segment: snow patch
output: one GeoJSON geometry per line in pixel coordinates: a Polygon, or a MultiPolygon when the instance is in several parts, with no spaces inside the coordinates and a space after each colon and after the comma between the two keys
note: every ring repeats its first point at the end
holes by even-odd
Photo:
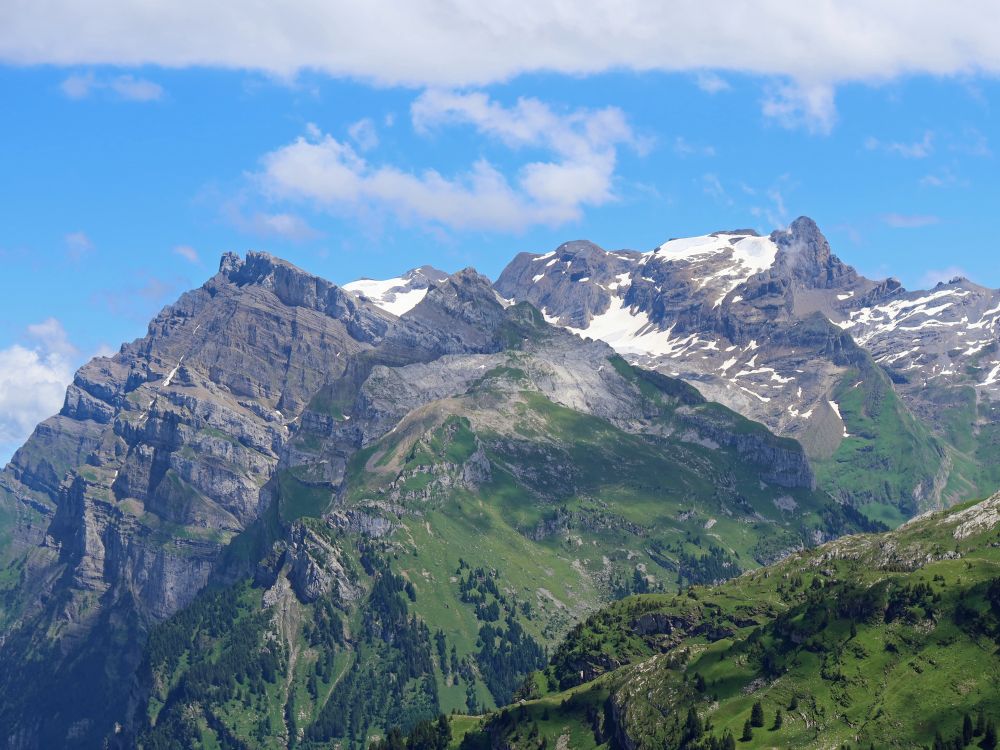
{"type": "Polygon", "coordinates": [[[376,306],[396,316],[400,316],[411,310],[426,296],[428,289],[424,288],[418,289],[408,288],[408,281],[400,276],[392,279],[381,280],[361,279],[343,285],[344,289],[367,298],[376,306]]]}

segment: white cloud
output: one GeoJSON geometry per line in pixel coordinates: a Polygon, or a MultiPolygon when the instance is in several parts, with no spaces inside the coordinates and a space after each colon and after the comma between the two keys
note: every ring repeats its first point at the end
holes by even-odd
{"type": "Polygon", "coordinates": [[[698,74],[696,80],[698,88],[707,93],[714,94],[731,89],[730,83],[716,73],[704,71],[698,74]]]}
{"type": "Polygon", "coordinates": [[[201,260],[199,255],[195,249],[190,246],[184,245],[174,247],[173,252],[180,257],[193,264],[200,264],[201,260]]]}
{"type": "Polygon", "coordinates": [[[96,92],[101,91],[109,91],[119,98],[128,101],[146,102],[160,100],[164,93],[163,88],[157,83],[126,74],[106,79],[100,79],[92,72],[72,74],[62,81],[60,88],[66,97],[76,100],[86,99],[96,92]]]}
{"type": "Polygon", "coordinates": [[[367,151],[376,147],[379,142],[378,135],[373,122],[370,118],[363,118],[349,126],[348,133],[350,137],[361,151],[367,151]]]}
{"type": "Polygon", "coordinates": [[[75,262],[79,261],[90,252],[93,250],[93,243],[85,232],[81,231],[75,231],[65,235],[64,240],[69,258],[75,262]]]}
{"type": "Polygon", "coordinates": [[[688,141],[682,136],[677,136],[674,141],[673,150],[680,157],[694,156],[715,157],[716,151],[714,147],[710,145],[699,145],[693,144],[688,141]]]}
{"type": "Polygon", "coordinates": [[[296,241],[303,241],[317,237],[320,234],[303,219],[295,214],[281,213],[255,212],[249,218],[246,226],[252,233],[262,236],[274,236],[296,241]]]}
{"type": "Polygon", "coordinates": [[[969,183],[967,179],[961,178],[950,168],[945,167],[935,172],[929,173],[920,178],[919,183],[920,187],[940,188],[963,187],[968,187],[969,183]]]}
{"type": "Polygon", "coordinates": [[[992,157],[993,155],[987,137],[977,129],[973,127],[968,127],[964,129],[960,139],[951,146],[951,150],[962,154],[979,157],[992,157]]]}
{"type": "Polygon", "coordinates": [[[932,287],[941,282],[947,283],[953,279],[960,277],[968,277],[967,273],[963,268],[955,266],[950,266],[945,268],[934,270],[928,270],[921,278],[920,285],[925,288],[932,287]]]}
{"type": "Polygon", "coordinates": [[[96,82],[93,72],[84,74],[72,74],[59,85],[65,96],[72,99],[83,99],[89,96],[96,82]]]}
{"type": "Polygon", "coordinates": [[[705,173],[701,178],[702,190],[704,194],[731,205],[732,201],[717,175],[713,173],[705,173]]]}
{"type": "Polygon", "coordinates": [[[490,161],[480,158],[461,174],[449,177],[431,169],[417,174],[386,164],[371,164],[350,145],[309,127],[305,136],[264,156],[259,182],[270,198],[309,201],[327,210],[343,211],[365,206],[387,211],[404,221],[425,222],[455,229],[521,230],[537,224],[556,226],[579,218],[583,207],[600,205],[615,199],[612,187],[619,144],[642,148],[618,108],[557,113],[538,99],[521,99],[508,108],[481,93],[428,92],[419,96],[410,109],[414,128],[427,136],[444,126],[467,125],[514,150],[530,146],[553,154],[551,160],[523,163],[512,182],[490,161]]]}
{"type": "Polygon", "coordinates": [[[893,228],[920,228],[933,225],[939,223],[940,219],[938,216],[917,214],[918,215],[910,215],[895,213],[889,213],[882,216],[884,223],[893,228]]]}
{"type": "Polygon", "coordinates": [[[19,444],[25,440],[38,422],[58,412],[63,402],[66,387],[72,380],[75,361],[79,353],[70,342],[61,324],[53,317],[29,327],[26,332],[29,345],[15,344],[0,351],[0,444],[19,444]]]}
{"type": "Polygon", "coordinates": [[[162,98],[164,92],[160,85],[148,80],[135,78],[130,75],[123,75],[110,80],[107,85],[113,91],[121,98],[131,101],[144,102],[158,100],[162,98]]]}
{"type": "Polygon", "coordinates": [[[579,75],[619,69],[701,73],[710,89],[713,72],[731,71],[788,80],[796,85],[766,101],[768,110],[782,122],[805,124],[802,115],[831,123],[832,87],[845,82],[879,83],[904,75],[963,76],[1000,73],[1000,17],[992,0],[945,3],[934,0],[822,0],[817,4],[770,0],[748,3],[702,0],[693,11],[690,3],[651,3],[646,0],[591,0],[569,6],[561,0],[515,0],[497,5],[439,0],[405,3],[377,0],[362,3],[291,0],[280,3],[247,3],[240,0],[175,0],[169,3],[137,3],[132,0],[49,0],[0,4],[0,61],[14,64],[203,66],[258,70],[289,77],[304,69],[387,84],[446,87],[484,85],[539,71],[579,75]]]}
{"type": "Polygon", "coordinates": [[[836,120],[836,111],[833,86],[827,83],[798,83],[780,84],[770,87],[762,103],[762,111],[765,117],[788,129],[804,128],[814,133],[825,134],[830,133],[836,120]]]}
{"type": "Polygon", "coordinates": [[[789,216],[783,193],[776,187],[770,187],[763,191],[764,195],[767,199],[766,203],[749,207],[749,213],[757,219],[764,219],[769,228],[784,228],[788,223],[789,216]]]}
{"type": "Polygon", "coordinates": [[[868,137],[865,141],[865,148],[869,150],[881,150],[908,159],[922,159],[932,155],[933,149],[934,133],[926,130],[921,140],[909,143],[899,142],[883,142],[873,137],[868,137]]]}

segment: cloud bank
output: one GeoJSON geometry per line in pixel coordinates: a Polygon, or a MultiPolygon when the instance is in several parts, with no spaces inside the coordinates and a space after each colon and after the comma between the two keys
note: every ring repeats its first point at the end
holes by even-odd
{"type": "MultiPolygon", "coordinates": [[[[737,3],[721,0],[651,3],[644,0],[592,0],[570,5],[561,0],[516,0],[494,5],[458,0],[424,0],[415,3],[295,0],[279,3],[249,3],[234,0],[139,3],[128,0],[41,0],[0,4],[0,62],[26,65],[205,66],[257,70],[288,77],[306,69],[388,85],[448,88],[486,85],[536,71],[580,75],[614,70],[692,72],[706,92],[725,90],[726,82],[712,71],[729,71],[782,78],[763,102],[765,112],[783,124],[804,121],[814,130],[827,130],[832,123],[834,86],[847,82],[878,82],[909,74],[952,75],[1000,73],[1000,17],[992,0],[943,3],[936,0],[819,0],[807,4],[773,0],[737,3]]],[[[141,98],[154,90],[130,87],[141,98]]]]}
{"type": "MultiPolygon", "coordinates": [[[[263,156],[258,182],[264,193],[273,199],[308,202],[321,209],[337,212],[363,208],[385,211],[400,220],[434,224],[453,229],[520,231],[536,225],[557,226],[580,218],[584,207],[604,204],[615,199],[613,184],[618,148],[623,144],[640,150],[644,145],[633,133],[622,111],[613,107],[596,110],[580,109],[560,114],[538,99],[522,98],[509,108],[480,93],[458,93],[430,90],[417,98],[410,109],[415,131],[427,136],[444,127],[466,126],[514,151],[529,149],[547,154],[549,159],[524,162],[511,180],[486,158],[480,158],[458,175],[444,175],[432,168],[419,173],[367,160],[359,149],[312,126],[298,139],[263,156]]],[[[368,138],[377,143],[373,131],[368,138]]]]}

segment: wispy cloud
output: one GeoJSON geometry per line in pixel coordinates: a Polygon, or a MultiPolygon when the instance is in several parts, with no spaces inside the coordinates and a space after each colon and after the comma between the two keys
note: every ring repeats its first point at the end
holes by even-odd
{"type": "Polygon", "coordinates": [[[98,92],[109,92],[119,99],[137,102],[149,102],[161,99],[164,94],[163,88],[155,82],[128,74],[107,78],[100,78],[92,72],[72,74],[62,81],[60,88],[66,97],[76,100],[86,99],[98,92]]]}
{"type": "Polygon", "coordinates": [[[921,159],[926,158],[934,152],[934,132],[927,130],[920,140],[912,142],[897,142],[893,141],[887,142],[882,141],[870,135],[865,141],[865,148],[869,150],[879,150],[908,159],[921,159]]]}
{"type": "Polygon", "coordinates": [[[710,197],[731,206],[733,202],[717,174],[713,173],[706,173],[701,176],[700,181],[703,193],[710,197]]]}
{"type": "Polygon", "coordinates": [[[91,296],[91,302],[102,306],[113,314],[138,322],[145,323],[164,305],[176,298],[188,285],[188,279],[179,275],[167,278],[146,273],[140,273],[130,280],[124,280],[116,287],[95,292],[91,296]]]}
{"type": "Polygon", "coordinates": [[[173,253],[192,264],[199,265],[201,261],[199,254],[193,247],[186,245],[180,245],[173,248],[173,253]]]}
{"type": "Polygon", "coordinates": [[[71,261],[78,262],[86,256],[94,249],[94,245],[86,233],[82,231],[75,231],[64,235],[64,242],[66,247],[67,255],[71,261]]]}
{"type": "Polygon", "coordinates": [[[883,222],[887,225],[894,228],[920,228],[937,224],[940,222],[940,217],[933,215],[919,214],[911,215],[896,213],[887,213],[882,216],[883,222]]]}
{"type": "Polygon", "coordinates": [[[963,268],[956,266],[949,266],[945,268],[928,270],[921,278],[920,285],[925,288],[932,287],[939,283],[946,283],[956,278],[962,277],[967,278],[968,274],[963,268]]]}
{"type": "Polygon", "coordinates": [[[750,207],[749,211],[752,216],[764,219],[768,228],[783,228],[788,224],[789,216],[785,201],[785,197],[781,189],[775,185],[762,191],[767,201],[750,207]]]}
{"type": "Polygon", "coordinates": [[[764,117],[787,129],[803,129],[816,134],[827,134],[831,132],[836,121],[835,95],[833,86],[826,83],[809,83],[794,82],[774,84],[769,87],[762,102],[762,110],[764,117]]]}
{"type": "Polygon", "coordinates": [[[976,128],[968,126],[950,147],[952,151],[962,154],[977,157],[992,157],[993,153],[986,135],[976,128]]]}
{"type": "Polygon", "coordinates": [[[696,84],[700,90],[710,94],[715,94],[732,89],[730,83],[716,73],[709,71],[698,72],[696,79],[696,84]]]}
{"type": "Polygon", "coordinates": [[[223,218],[240,232],[262,238],[277,238],[294,242],[305,242],[322,236],[321,232],[316,229],[305,219],[297,214],[285,211],[273,212],[248,207],[249,197],[245,192],[224,201],[221,210],[223,218]]]}
{"type": "Polygon", "coordinates": [[[349,136],[360,151],[368,151],[378,146],[379,140],[378,135],[373,122],[370,118],[362,118],[349,126],[348,131],[349,136]]]}
{"type": "Polygon", "coordinates": [[[677,136],[674,140],[673,149],[675,154],[682,157],[694,156],[713,157],[716,155],[716,149],[710,145],[704,145],[694,144],[688,141],[682,136],[677,136]]]}
{"type": "Polygon", "coordinates": [[[945,167],[935,172],[929,173],[920,178],[919,183],[920,187],[936,188],[967,187],[969,183],[967,180],[960,178],[949,168],[945,167]]]}

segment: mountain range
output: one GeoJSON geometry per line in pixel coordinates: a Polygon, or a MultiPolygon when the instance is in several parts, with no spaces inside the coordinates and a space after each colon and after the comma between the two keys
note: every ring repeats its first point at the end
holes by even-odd
{"type": "Polygon", "coordinates": [[[452,275],[424,266],[395,279],[335,285],[264,253],[223,256],[218,274],[159,313],[143,337],[79,369],[59,414],[41,423],[0,475],[0,727],[9,747],[366,747],[372,736],[453,710],[476,715],[510,703],[531,674],[558,668],[566,634],[602,605],[725,581],[769,565],[790,566],[797,553],[846,534],[881,531],[923,511],[986,495],[999,487],[1000,294],[960,278],[926,292],[906,292],[895,280],[868,281],[836,258],[814,222],[803,218],[765,238],[745,229],[668,242],[650,252],[605,251],[588,242],[570,242],[545,255],[519,254],[494,283],[469,268],[452,275]]]}

